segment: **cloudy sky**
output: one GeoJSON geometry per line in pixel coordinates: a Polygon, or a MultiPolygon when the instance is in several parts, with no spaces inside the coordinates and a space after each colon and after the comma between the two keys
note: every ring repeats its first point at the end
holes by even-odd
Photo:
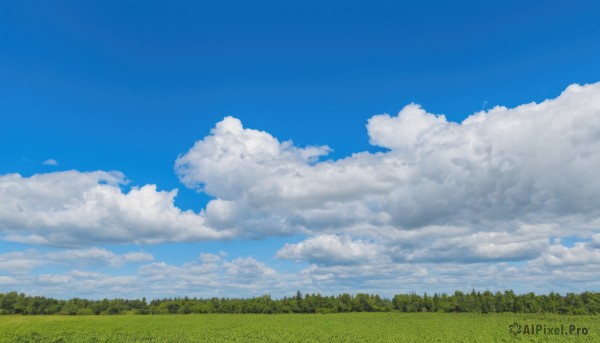
{"type": "Polygon", "coordinates": [[[370,292],[384,295],[478,289],[549,293],[600,289],[600,5],[597,1],[404,1],[400,2],[318,1],[257,1],[144,2],[114,1],[1,2],[0,10],[0,292],[15,291],[58,297],[122,297],[295,295],[296,290],[328,294],[370,292]]]}

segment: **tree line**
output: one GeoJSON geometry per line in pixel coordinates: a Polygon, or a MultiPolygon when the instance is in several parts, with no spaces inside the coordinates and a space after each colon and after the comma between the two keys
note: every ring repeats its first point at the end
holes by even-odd
{"type": "Polygon", "coordinates": [[[273,299],[268,295],[251,298],[167,298],[148,301],[144,298],[140,299],[113,299],[91,300],[76,298],[68,300],[61,300],[40,296],[28,296],[23,293],[11,292],[0,295],[0,314],[46,315],[53,314],[77,315],[158,314],[224,313],[254,313],[265,314],[290,313],[380,312],[394,311],[405,312],[458,312],[481,313],[509,312],[520,313],[595,314],[600,314],[600,292],[568,293],[564,295],[552,292],[546,295],[537,295],[533,293],[516,294],[511,290],[493,293],[489,291],[479,292],[474,290],[470,293],[456,291],[452,294],[398,294],[391,299],[383,298],[378,295],[362,294],[351,295],[346,293],[335,296],[325,296],[318,294],[302,294],[299,290],[294,297],[284,297],[280,299],[273,299]]]}

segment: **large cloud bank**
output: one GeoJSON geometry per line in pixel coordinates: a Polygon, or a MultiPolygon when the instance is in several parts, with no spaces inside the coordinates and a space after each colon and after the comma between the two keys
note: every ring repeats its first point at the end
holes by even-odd
{"type": "MultiPolygon", "coordinates": [[[[340,160],[322,160],[329,150],[326,146],[300,148],[288,141],[282,142],[266,132],[244,128],[238,119],[229,117],[217,124],[210,134],[177,159],[176,169],[183,183],[190,187],[199,188],[215,197],[206,208],[207,225],[218,230],[230,230],[238,236],[249,237],[303,233],[317,236],[294,246],[288,245],[280,251],[279,257],[297,260],[303,253],[307,261],[327,254],[316,243],[332,237],[319,235],[345,235],[373,240],[396,261],[472,261],[529,259],[540,255],[550,244],[549,237],[574,236],[589,238],[600,226],[600,179],[596,176],[600,166],[600,84],[568,87],[558,98],[511,108],[499,107],[471,115],[461,123],[448,122],[443,115],[430,114],[415,104],[407,105],[397,116],[377,115],[369,119],[367,126],[371,144],[390,149],[380,153],[358,153],[340,160]]],[[[365,242],[353,243],[339,239],[328,245],[331,251],[340,250],[339,260],[365,242]],[[347,244],[349,249],[340,249],[341,244],[347,244]]]]}
{"type": "Polygon", "coordinates": [[[569,86],[558,98],[511,108],[498,107],[469,116],[462,123],[449,122],[444,116],[428,113],[418,105],[409,104],[397,116],[377,115],[368,120],[367,127],[371,144],[388,149],[378,153],[361,152],[339,160],[326,159],[331,148],[324,146],[297,147],[290,141],[281,141],[267,132],[244,128],[240,120],[229,116],[218,123],[209,134],[176,159],[175,168],[182,183],[214,197],[200,213],[179,210],[173,203],[177,191],[158,191],[154,185],[127,188],[124,176],[117,172],[58,172],[25,177],[15,174],[0,175],[0,229],[5,240],[42,244],[67,245],[86,245],[108,243],[130,243],[149,244],[170,241],[195,241],[293,235],[306,235],[306,241],[286,245],[276,254],[279,258],[324,264],[347,264],[362,260],[405,262],[475,262],[529,260],[559,251],[550,244],[555,237],[576,237],[589,240],[600,229],[600,182],[596,172],[600,169],[600,88],[599,84],[569,86]]]}
{"type": "Polygon", "coordinates": [[[375,115],[366,123],[371,144],[386,149],[380,153],[361,152],[339,160],[328,159],[329,146],[296,147],[291,141],[282,141],[266,132],[243,127],[241,120],[227,117],[175,161],[175,171],[184,185],[214,197],[202,212],[183,211],[173,204],[177,191],[159,191],[154,184],[128,188],[122,173],[65,171],[24,177],[17,174],[0,175],[0,232],[5,241],[68,246],[72,249],[50,253],[29,250],[0,254],[0,287],[20,286],[60,294],[66,284],[79,284],[78,294],[99,292],[110,282],[115,295],[147,291],[159,295],[197,292],[199,285],[206,296],[220,291],[248,295],[266,292],[284,295],[296,290],[397,292],[428,289],[449,291],[463,287],[534,289],[544,291],[557,290],[594,289],[600,286],[600,178],[600,84],[570,86],[557,98],[512,108],[498,107],[471,115],[460,123],[450,122],[442,115],[430,114],[416,104],[407,105],[397,116],[375,115]],[[167,264],[140,250],[117,254],[101,246],[112,243],[150,244],[172,242],[259,238],[292,235],[294,239],[273,252],[276,258],[306,263],[299,272],[280,271],[250,256],[224,259],[224,255],[202,254],[198,260],[180,265],[167,264]],[[142,263],[136,273],[118,276],[81,269],[100,262],[112,268],[142,263]],[[60,263],[68,270],[62,273],[31,275],[31,270],[60,263]]]}

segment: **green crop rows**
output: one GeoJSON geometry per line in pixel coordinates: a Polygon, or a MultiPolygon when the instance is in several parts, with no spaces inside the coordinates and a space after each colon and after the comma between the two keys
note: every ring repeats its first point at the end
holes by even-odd
{"type": "Polygon", "coordinates": [[[169,315],[141,316],[137,315],[95,316],[0,316],[0,342],[216,342],[547,342],[600,342],[600,316],[563,316],[555,315],[505,314],[407,313],[346,313],[342,314],[295,314],[263,315],[241,314],[169,315]],[[587,334],[571,335],[562,335],[538,333],[511,335],[508,327],[515,322],[524,325],[541,325],[549,328],[562,326],[567,330],[571,324],[581,328],[586,328],[587,334]]]}

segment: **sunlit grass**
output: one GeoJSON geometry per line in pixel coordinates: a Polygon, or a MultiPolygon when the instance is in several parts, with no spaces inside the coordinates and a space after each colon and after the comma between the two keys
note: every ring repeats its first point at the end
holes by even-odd
{"type": "Polygon", "coordinates": [[[510,313],[482,315],[478,314],[408,313],[344,313],[323,315],[313,314],[256,315],[252,314],[156,315],[152,316],[129,315],[101,316],[0,316],[0,342],[515,342],[546,341],[551,342],[600,341],[600,316],[571,316],[514,314],[510,313]],[[509,332],[509,325],[513,322],[551,326],[572,325],[589,329],[587,336],[562,336],[538,334],[513,336],[509,332]]]}

